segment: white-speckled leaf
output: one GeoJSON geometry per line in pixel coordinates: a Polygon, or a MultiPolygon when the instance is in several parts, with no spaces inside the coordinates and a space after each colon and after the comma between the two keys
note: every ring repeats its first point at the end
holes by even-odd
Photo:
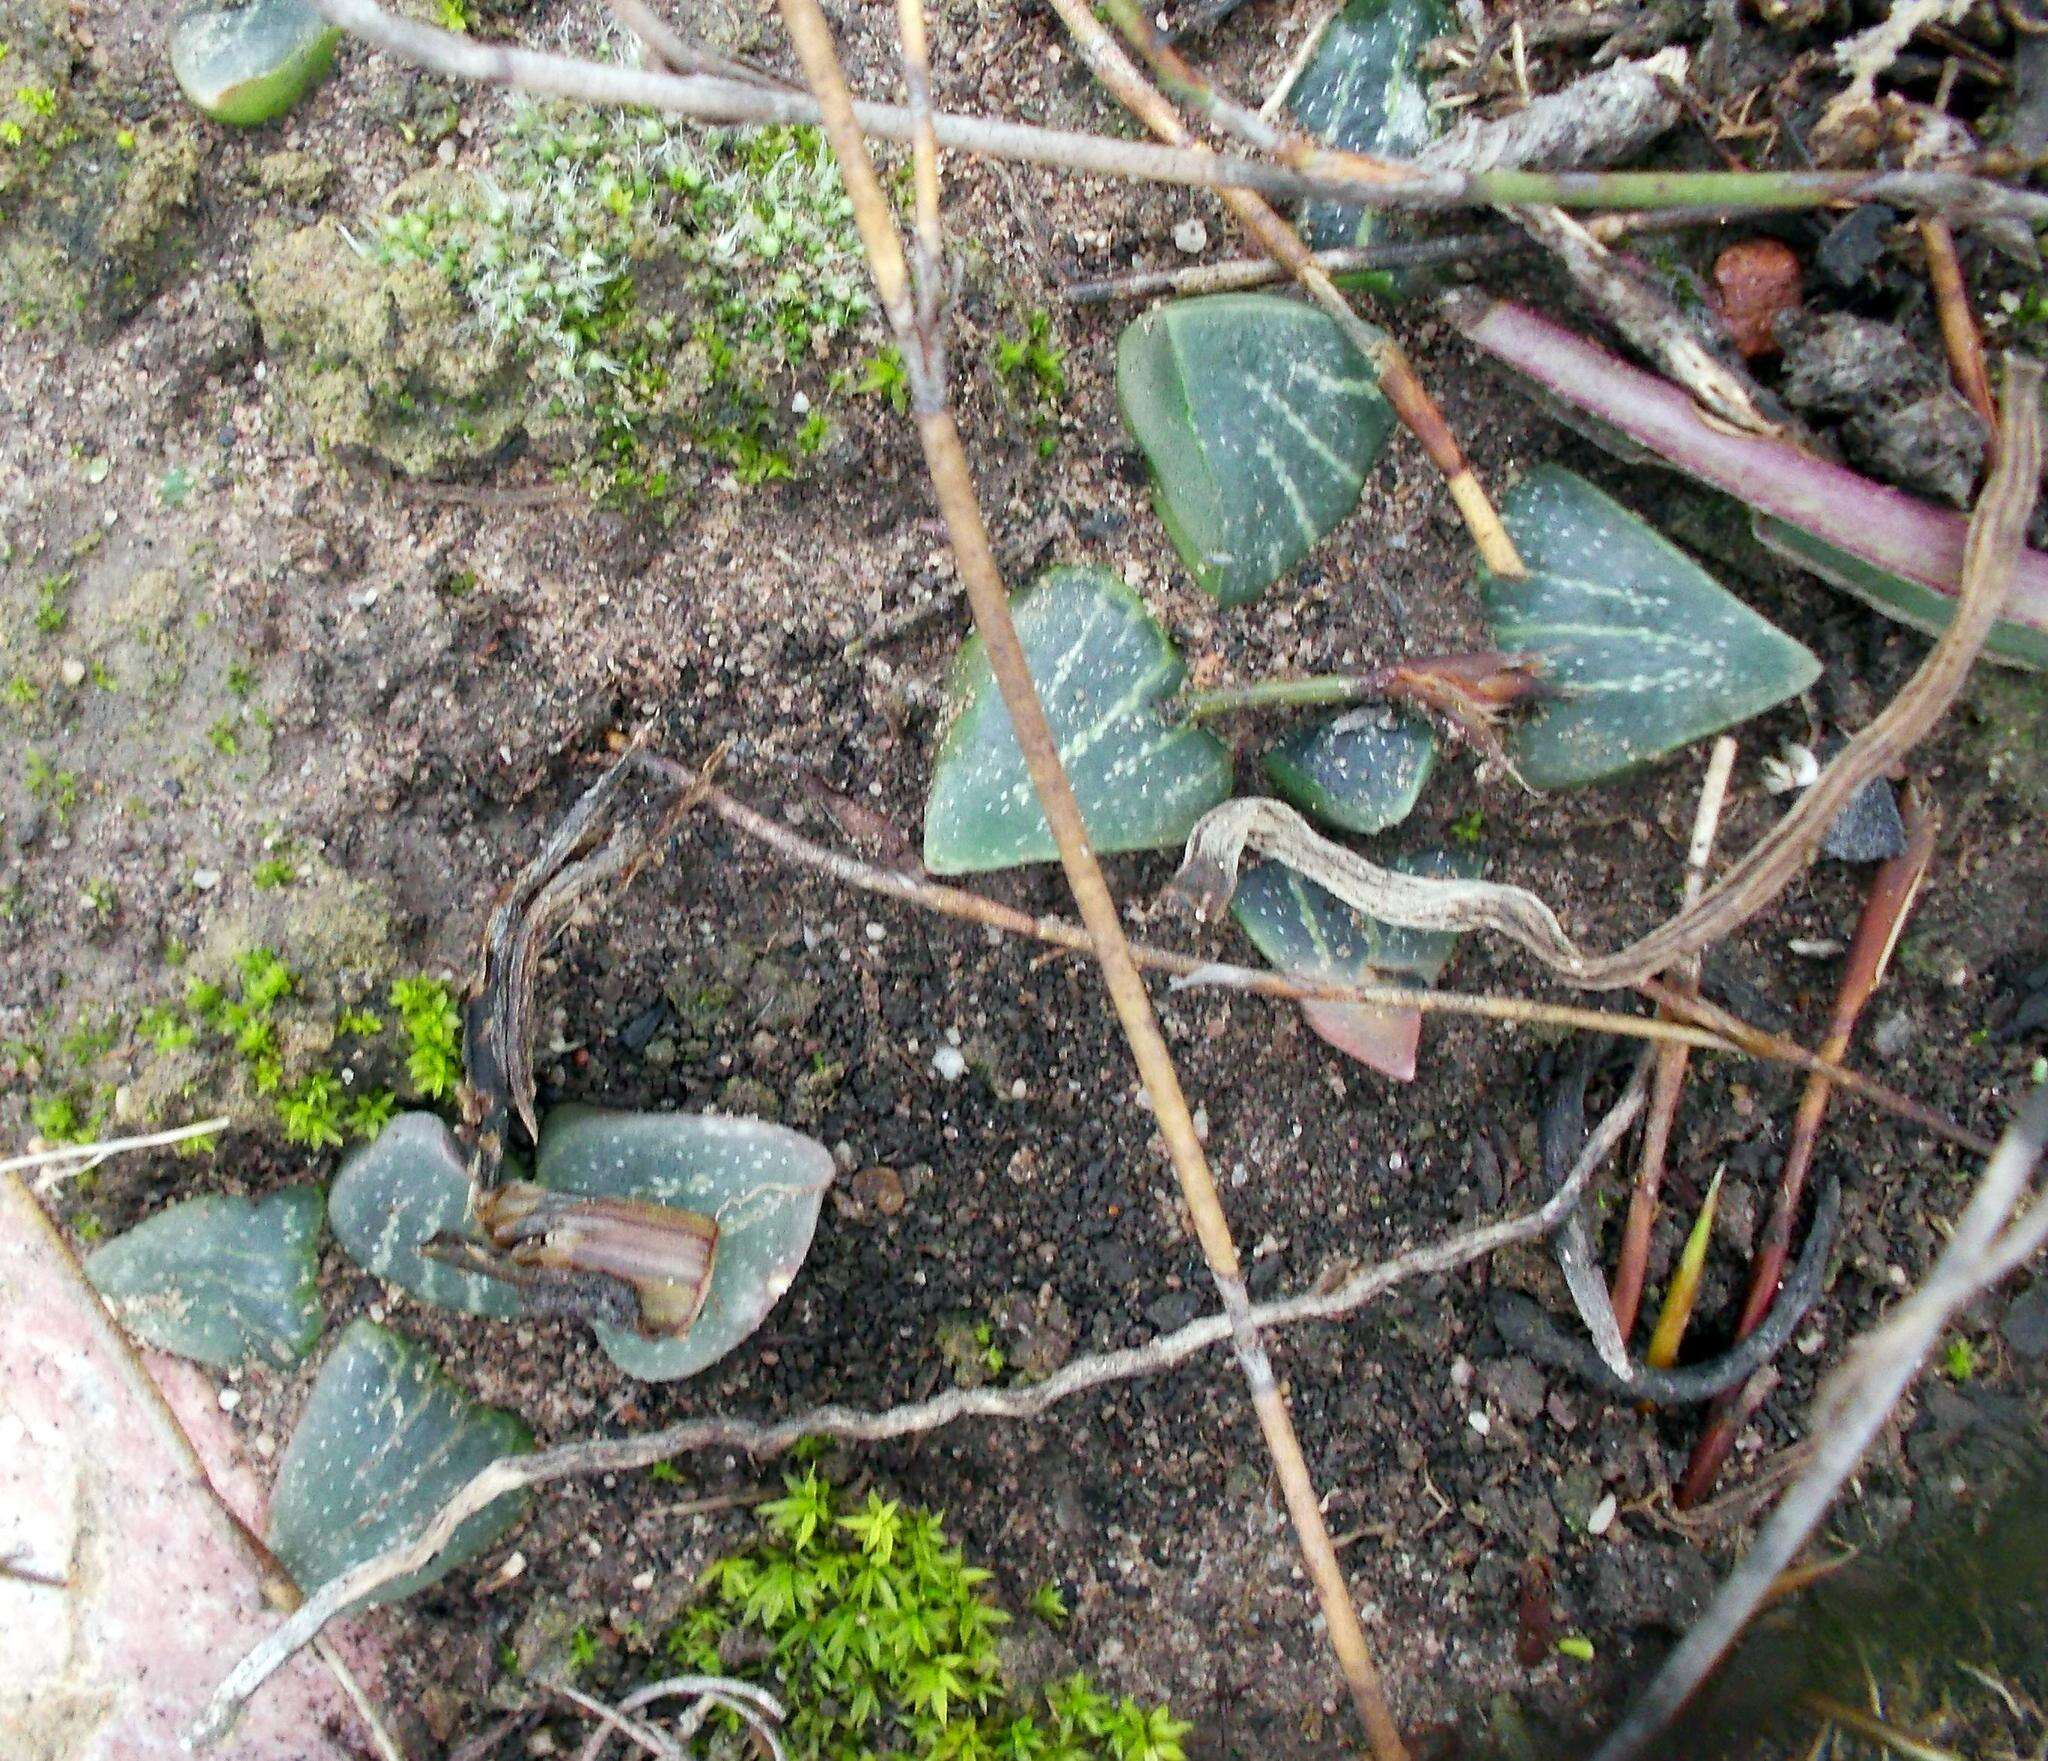
{"type": "Polygon", "coordinates": [[[527,1312],[518,1288],[505,1282],[464,1271],[421,1255],[418,1248],[436,1234],[481,1239],[468,1213],[469,1181],[463,1153],[444,1122],[433,1113],[411,1112],[393,1118],[373,1141],[348,1155],[337,1174],[328,1199],[329,1219],[338,1243],[360,1266],[436,1307],[501,1319],[516,1319],[527,1312]]]}
{"type": "Polygon", "coordinates": [[[535,1176],[540,1184],[565,1192],[650,1201],[707,1214],[720,1226],[713,1277],[702,1312],[682,1338],[650,1340],[628,1330],[600,1325],[594,1330],[605,1351],[628,1373],[649,1380],[672,1380],[698,1374],[752,1334],[792,1284],[809,1251],[822,1199],[834,1176],[832,1154],[814,1140],[779,1125],[752,1119],[612,1111],[565,1105],[544,1119],[535,1176]]]}
{"type": "MultiPolygon", "coordinates": [[[[1100,852],[1179,846],[1202,814],[1229,796],[1232,770],[1228,750],[1212,734],[1162,721],[1157,705],[1179,687],[1185,671],[1177,651],[1133,591],[1104,568],[1055,568],[1013,603],[1017,631],[1091,839],[1100,852]]],[[[1057,853],[978,635],[966,643],[955,664],[951,694],[954,715],[937,759],[925,818],[924,861],[935,874],[967,873],[1055,859],[1057,853]]]]}
{"type": "Polygon", "coordinates": [[[1372,371],[1326,314],[1290,298],[1268,294],[1225,294],[1175,302],[1153,309],[1128,325],[1118,344],[1117,384],[1126,423],[1151,464],[1157,509],[1177,550],[1201,586],[1228,607],[1249,600],[1291,568],[1352,510],[1395,420],[1372,371]]]}
{"type": "Polygon", "coordinates": [[[306,0],[254,0],[245,6],[196,10],[181,17],[170,30],[172,72],[188,99],[210,119],[248,127],[282,116],[327,71],[341,34],[306,0]]]}
{"type": "Polygon", "coordinates": [[[1536,789],[1577,786],[1625,773],[1764,711],[1811,686],[1821,670],[1814,656],[1718,585],[1695,562],[1618,503],[1570,472],[1544,465],[1529,473],[1502,501],[1502,516],[1531,573],[1523,579],[1484,575],[1481,588],[1495,644],[1504,651],[1533,650],[1543,657],[1546,678],[1566,695],[1536,709],[1511,738],[1510,753],[1525,780],[1536,789]]]}
{"type": "Polygon", "coordinates": [[[315,1287],[316,1250],[322,1207],[319,1189],[300,1185],[256,1201],[211,1194],[176,1203],[94,1250],[84,1262],[85,1273],[123,1327],[147,1344],[225,1370],[255,1359],[288,1366],[312,1347],[323,1323],[323,1309],[315,1287]]]}
{"type": "MultiPolygon", "coordinates": [[[[1232,901],[1233,915],[1274,969],[1294,976],[1352,983],[1411,981],[1432,984],[1446,965],[1458,939],[1456,933],[1417,931],[1365,916],[1282,863],[1263,862],[1243,873],[1232,901]]],[[[1309,1001],[1300,1005],[1312,1029],[1336,1048],[1399,1081],[1414,1078],[1421,1023],[1419,1010],[1309,1001]]],[[[1437,852],[1391,864],[1409,873],[1476,877],[1484,866],[1475,855],[1437,852]]]]}
{"type": "MultiPolygon", "coordinates": [[[[1329,22],[1286,101],[1303,130],[1342,150],[1409,160],[1438,133],[1438,121],[1415,61],[1421,45],[1456,28],[1444,0],[1352,0],[1329,22]]],[[[1316,250],[1364,242],[1374,229],[1374,211],[1314,200],[1304,205],[1300,223],[1304,236],[1316,250]]]]}
{"type": "MultiPolygon", "coordinates": [[[[516,1415],[472,1401],[418,1345],[363,1318],[344,1331],[325,1362],[281,1462],[269,1509],[267,1544],[302,1590],[312,1591],[362,1561],[419,1533],[452,1494],[492,1461],[532,1450],[532,1435],[516,1415]]],[[[507,1494],[470,1518],[431,1565],[380,1590],[370,1601],[393,1602],[437,1580],[502,1537],[524,1508],[525,1494],[507,1494]]]]}
{"type": "Polygon", "coordinates": [[[1263,759],[1263,769],[1278,791],[1296,806],[1335,827],[1368,836],[1399,823],[1413,810],[1437,756],[1435,737],[1425,720],[1381,705],[1369,705],[1292,732],[1263,759]]]}

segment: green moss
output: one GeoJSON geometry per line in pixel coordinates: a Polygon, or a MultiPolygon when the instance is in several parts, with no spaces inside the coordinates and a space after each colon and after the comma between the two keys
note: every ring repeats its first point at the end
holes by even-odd
{"type": "MultiPolygon", "coordinates": [[[[991,1576],[947,1542],[939,1514],[871,1494],[854,1508],[814,1469],[785,1476],[786,1496],[761,1507],[762,1533],[754,1548],[717,1561],[704,1575],[705,1600],[666,1635],[669,1655],[685,1671],[752,1678],[776,1692],[789,1712],[782,1739],[794,1761],[897,1753],[949,1758],[1004,1757],[1011,1761],[1181,1761],[1188,1727],[1163,1708],[1110,1698],[1080,1673],[1030,1691],[1003,1680],[995,1636],[1009,1620],[982,1588],[991,1576]]],[[[717,1714],[713,1723],[738,1735],[730,1714],[717,1714]]]]}
{"type": "Polygon", "coordinates": [[[252,272],[252,296],[271,352],[287,362],[287,392],[307,430],[324,443],[372,451],[407,472],[485,458],[518,431],[605,497],[660,499],[692,452],[710,453],[752,484],[790,476],[827,431],[818,411],[800,424],[791,406],[798,381],[870,307],[849,205],[828,148],[815,128],[692,134],[651,116],[560,109],[526,102],[509,106],[493,134],[489,177],[437,171],[408,182],[365,222],[311,228],[262,249],[252,272]]]}
{"type": "Polygon", "coordinates": [[[1970,686],[1967,704],[1974,754],[1991,783],[2006,790],[2037,814],[2048,813],[2048,676],[1981,666],[1970,686]]]}

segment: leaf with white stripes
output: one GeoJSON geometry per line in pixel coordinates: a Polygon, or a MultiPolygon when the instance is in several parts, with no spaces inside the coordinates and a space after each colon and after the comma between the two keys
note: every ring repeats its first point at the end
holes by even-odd
{"type": "Polygon", "coordinates": [[[172,1205],[98,1248],[84,1262],[85,1273],[123,1327],[145,1344],[224,1370],[258,1358],[283,1367],[303,1356],[318,1338],[324,1311],[316,1289],[316,1247],[323,1205],[318,1188],[297,1185],[256,1201],[224,1195],[204,1195],[172,1205]]]}
{"type": "MultiPolygon", "coordinates": [[[[1310,59],[1288,95],[1287,104],[1304,131],[1337,148],[1396,159],[1410,159],[1438,133],[1438,121],[1416,63],[1420,46],[1455,29],[1455,22],[1444,0],[1351,0],[1324,28],[1310,59]]],[[[1374,234],[1379,217],[1373,210],[1326,201],[1310,201],[1302,210],[1300,225],[1304,238],[1316,249],[1364,243],[1374,234]]]]}
{"type": "Polygon", "coordinates": [[[1304,811],[1337,828],[1369,836],[1398,823],[1410,814],[1432,769],[1437,751],[1434,733],[1422,718],[1380,705],[1368,705],[1289,733],[1263,760],[1263,769],[1280,794],[1304,811]]]}
{"type": "Polygon", "coordinates": [[[1175,546],[1200,585],[1227,607],[1249,600],[1289,570],[1352,511],[1395,420],[1372,369],[1325,314],[1292,299],[1270,294],[1229,294],[1179,301],[1151,310],[1127,327],[1118,344],[1117,383],[1126,423],[1151,464],[1157,509],[1175,546]]]}
{"type": "MultiPolygon", "coordinates": [[[[1175,647],[1132,590],[1104,568],[1055,568],[1012,604],[1016,629],[1091,840],[1100,852],[1179,846],[1202,814],[1229,796],[1231,755],[1211,733],[1163,719],[1158,705],[1178,689],[1186,670],[1175,647]]],[[[979,636],[966,643],[955,663],[951,692],[954,716],[937,758],[925,818],[924,861],[934,874],[959,874],[1053,860],[1057,853],[979,636]]]]}
{"type": "MultiPolygon", "coordinates": [[[[269,1509],[267,1544],[302,1591],[309,1593],[361,1562],[420,1533],[451,1496],[492,1461],[532,1450],[531,1432],[516,1415],[472,1401],[414,1342],[361,1318],[344,1331],[323,1365],[280,1466],[269,1509]]],[[[432,1564],[377,1591],[370,1601],[392,1602],[423,1588],[497,1541],[524,1509],[525,1493],[506,1494],[466,1520],[432,1564]]]]}
{"type": "MultiPolygon", "coordinates": [[[[1366,916],[1286,865],[1268,860],[1245,871],[1231,900],[1233,915],[1272,967],[1291,976],[1348,983],[1434,983],[1448,962],[1458,934],[1412,930],[1366,916]]],[[[1300,1006],[1313,1031],[1337,1049],[1398,1081],[1414,1079],[1421,1026],[1419,1009],[1305,1000],[1300,1006]]],[[[1404,873],[1475,878],[1484,866],[1474,855],[1433,852],[1391,863],[1404,873]]]]}
{"type": "Polygon", "coordinates": [[[1692,559],[1622,506],[1571,472],[1545,465],[1530,472],[1502,501],[1501,515],[1530,572],[1522,579],[1485,574],[1481,592],[1498,648],[1541,655],[1545,681],[1561,692],[1526,720],[1511,739],[1510,753],[1525,782],[1538,789],[1577,786],[1629,772],[1783,702],[1810,687],[1821,671],[1815,656],[1719,586],[1692,559]]]}

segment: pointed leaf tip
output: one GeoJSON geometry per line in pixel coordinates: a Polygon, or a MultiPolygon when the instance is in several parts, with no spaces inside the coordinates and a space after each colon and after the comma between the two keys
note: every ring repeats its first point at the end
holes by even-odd
{"type": "Polygon", "coordinates": [[[1538,789],[1578,786],[1627,773],[1777,705],[1811,686],[1821,670],[1814,655],[1722,588],[1686,554],[1586,480],[1552,465],[1531,470],[1502,500],[1501,515],[1530,571],[1524,578],[1485,575],[1481,591],[1498,647],[1539,653],[1546,678],[1562,695],[1538,708],[1513,736],[1509,750],[1525,782],[1538,789]]]}

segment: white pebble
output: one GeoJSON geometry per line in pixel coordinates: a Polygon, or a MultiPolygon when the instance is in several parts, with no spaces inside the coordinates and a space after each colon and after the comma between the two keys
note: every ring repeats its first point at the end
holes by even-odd
{"type": "Polygon", "coordinates": [[[1208,237],[1206,225],[1198,218],[1189,218],[1176,225],[1172,234],[1173,243],[1182,253],[1193,256],[1200,253],[1207,247],[1208,237]]]}
{"type": "Polygon", "coordinates": [[[947,1082],[957,1081],[966,1073],[967,1061],[963,1053],[956,1047],[949,1044],[938,1048],[932,1059],[933,1068],[940,1078],[947,1082]]]}
{"type": "Polygon", "coordinates": [[[218,1403],[223,1411],[233,1412],[239,1405],[241,1400],[241,1392],[233,1388],[223,1388],[218,1395],[218,1403]]]}
{"type": "Polygon", "coordinates": [[[1617,1514],[1618,1504],[1614,1494],[1610,1492],[1603,1495],[1594,1507],[1587,1520],[1586,1526],[1588,1534],[1596,1537],[1604,1535],[1611,1527],[1617,1514]]]}
{"type": "Polygon", "coordinates": [[[1468,1425],[1481,1438],[1489,1435],[1491,1427],[1489,1416],[1483,1411],[1475,1408],[1468,1413],[1468,1425]]]}
{"type": "Polygon", "coordinates": [[[194,871],[191,878],[192,884],[195,889],[203,892],[212,890],[219,885],[223,877],[220,870],[212,868],[199,868],[194,871]]]}

